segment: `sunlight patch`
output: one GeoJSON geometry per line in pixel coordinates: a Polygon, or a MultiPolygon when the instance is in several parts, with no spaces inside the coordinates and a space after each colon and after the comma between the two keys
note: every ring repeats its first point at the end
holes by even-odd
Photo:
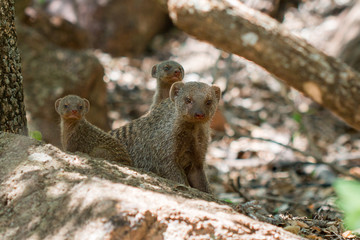
{"type": "Polygon", "coordinates": [[[44,153],[34,153],[30,155],[29,155],[28,159],[31,161],[46,162],[52,160],[52,157],[44,153]]]}
{"type": "Polygon", "coordinates": [[[48,186],[47,196],[52,198],[56,198],[61,196],[62,195],[66,194],[69,190],[70,189],[70,185],[68,183],[64,182],[59,182],[54,185],[49,187],[48,186]]]}
{"type": "Polygon", "coordinates": [[[252,46],[256,44],[259,38],[258,35],[252,32],[250,32],[245,34],[244,34],[241,38],[243,42],[244,47],[245,46],[249,46],[248,45],[252,46]]]}
{"type": "Polygon", "coordinates": [[[304,85],[304,90],[306,94],[307,94],[317,102],[317,103],[322,104],[322,94],[320,89],[318,85],[312,82],[305,82],[304,85]]]}

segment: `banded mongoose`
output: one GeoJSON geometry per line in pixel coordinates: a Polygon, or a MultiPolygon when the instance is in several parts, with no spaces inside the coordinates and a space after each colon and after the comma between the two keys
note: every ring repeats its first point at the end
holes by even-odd
{"type": "Polygon", "coordinates": [[[133,161],[134,166],[157,174],[162,177],[193,187],[205,192],[210,192],[210,188],[204,170],[205,158],[210,138],[210,121],[216,110],[220,97],[220,88],[216,86],[210,86],[204,83],[198,82],[177,82],[172,85],[170,92],[170,98],[164,100],[157,105],[147,114],[117,129],[111,131],[110,134],[121,140],[125,145],[133,161]]]}
{"type": "Polygon", "coordinates": [[[152,77],[157,79],[157,83],[156,92],[155,92],[150,110],[164,99],[168,98],[169,96],[169,92],[171,87],[174,82],[181,81],[184,77],[184,71],[183,67],[179,63],[174,61],[168,60],[169,61],[164,61],[160,63],[153,66],[151,71],[152,77]]]}
{"type": "Polygon", "coordinates": [[[61,118],[60,128],[61,126],[61,139],[63,150],[71,152],[79,151],[80,152],[86,153],[93,157],[98,157],[117,162],[127,165],[131,165],[131,160],[129,155],[126,150],[125,146],[117,139],[88,122],[85,118],[85,116],[88,112],[90,108],[90,104],[88,100],[75,95],[69,95],[55,101],[55,108],[61,118]]]}

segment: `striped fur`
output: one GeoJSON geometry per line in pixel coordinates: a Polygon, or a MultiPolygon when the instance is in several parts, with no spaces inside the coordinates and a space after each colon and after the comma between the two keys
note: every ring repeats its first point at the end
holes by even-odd
{"type": "Polygon", "coordinates": [[[77,151],[86,153],[93,157],[98,157],[128,165],[132,165],[130,157],[122,143],[117,139],[88,122],[85,118],[86,113],[89,111],[90,105],[87,100],[74,95],[69,95],[65,97],[58,99],[55,104],[55,108],[61,117],[61,138],[64,151],[75,152],[77,151]]]}
{"type": "Polygon", "coordinates": [[[145,115],[117,129],[111,131],[110,134],[123,142],[127,149],[133,161],[135,167],[141,168],[182,184],[189,185],[205,192],[210,192],[209,185],[204,172],[204,162],[210,136],[210,121],[216,110],[220,97],[220,89],[215,86],[210,86],[204,83],[194,82],[186,83],[179,82],[174,83],[170,91],[170,97],[162,101],[158,104],[149,112],[145,115]]]}

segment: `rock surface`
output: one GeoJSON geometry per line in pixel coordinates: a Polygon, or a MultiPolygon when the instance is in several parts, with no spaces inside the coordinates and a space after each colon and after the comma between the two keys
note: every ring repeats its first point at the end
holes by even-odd
{"type": "Polygon", "coordinates": [[[79,26],[72,23],[61,17],[52,16],[48,14],[40,9],[36,8],[29,7],[26,9],[26,13],[22,20],[26,25],[30,26],[35,29],[46,38],[46,40],[64,48],[73,49],[77,49],[75,50],[90,48],[90,40],[87,31],[79,26]]]}
{"type": "Polygon", "coordinates": [[[93,0],[89,1],[79,0],[75,1],[71,0],[51,0],[46,4],[45,9],[51,15],[63,18],[79,26],[87,31],[93,48],[98,48],[114,56],[121,56],[125,55],[132,56],[143,53],[150,42],[155,35],[163,31],[170,25],[170,21],[165,10],[160,7],[155,0],[139,0],[135,1],[131,0],[111,0],[105,1],[93,0]]]}
{"type": "Polygon", "coordinates": [[[356,2],[356,3],[349,11],[344,13],[340,19],[342,20],[340,23],[342,27],[335,35],[333,40],[333,44],[341,47],[338,54],[340,58],[355,69],[355,70],[360,71],[360,18],[359,14],[360,8],[360,2],[356,2]]]}
{"type": "Polygon", "coordinates": [[[0,238],[5,239],[148,239],[301,239],[280,228],[253,220],[235,211],[230,207],[217,200],[212,196],[184,186],[176,184],[151,174],[145,174],[129,168],[108,162],[102,159],[93,159],[84,154],[70,155],[49,144],[44,144],[26,137],[7,133],[0,133],[0,197],[0,238]]]}

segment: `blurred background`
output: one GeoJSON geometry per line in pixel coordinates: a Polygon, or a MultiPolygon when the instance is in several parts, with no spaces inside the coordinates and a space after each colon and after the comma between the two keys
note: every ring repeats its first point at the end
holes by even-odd
{"type": "MultiPolygon", "coordinates": [[[[156,83],[151,76],[151,67],[163,60],[172,59],[182,64],[185,70],[185,81],[201,81],[220,86],[223,92],[223,97],[212,125],[214,133],[207,157],[208,168],[207,172],[215,193],[219,198],[236,203],[257,199],[271,214],[288,213],[298,216],[321,216],[335,221],[339,216],[339,212],[333,208],[334,192],[331,185],[339,175],[326,165],[315,164],[314,156],[319,157],[324,161],[347,167],[354,174],[360,175],[360,146],[359,133],[336,118],[327,110],[290,88],[258,66],[238,56],[222,51],[195,39],[174,27],[166,12],[155,0],[16,0],[16,18],[19,49],[21,53],[26,107],[30,131],[40,131],[45,142],[60,146],[59,118],[54,109],[54,100],[68,94],[77,94],[90,100],[91,108],[86,119],[106,131],[116,128],[146,113],[151,103],[156,83]]],[[[360,72],[360,1],[354,0],[240,0],[245,4],[276,19],[292,32],[328,54],[340,59],[360,72]]]]}

